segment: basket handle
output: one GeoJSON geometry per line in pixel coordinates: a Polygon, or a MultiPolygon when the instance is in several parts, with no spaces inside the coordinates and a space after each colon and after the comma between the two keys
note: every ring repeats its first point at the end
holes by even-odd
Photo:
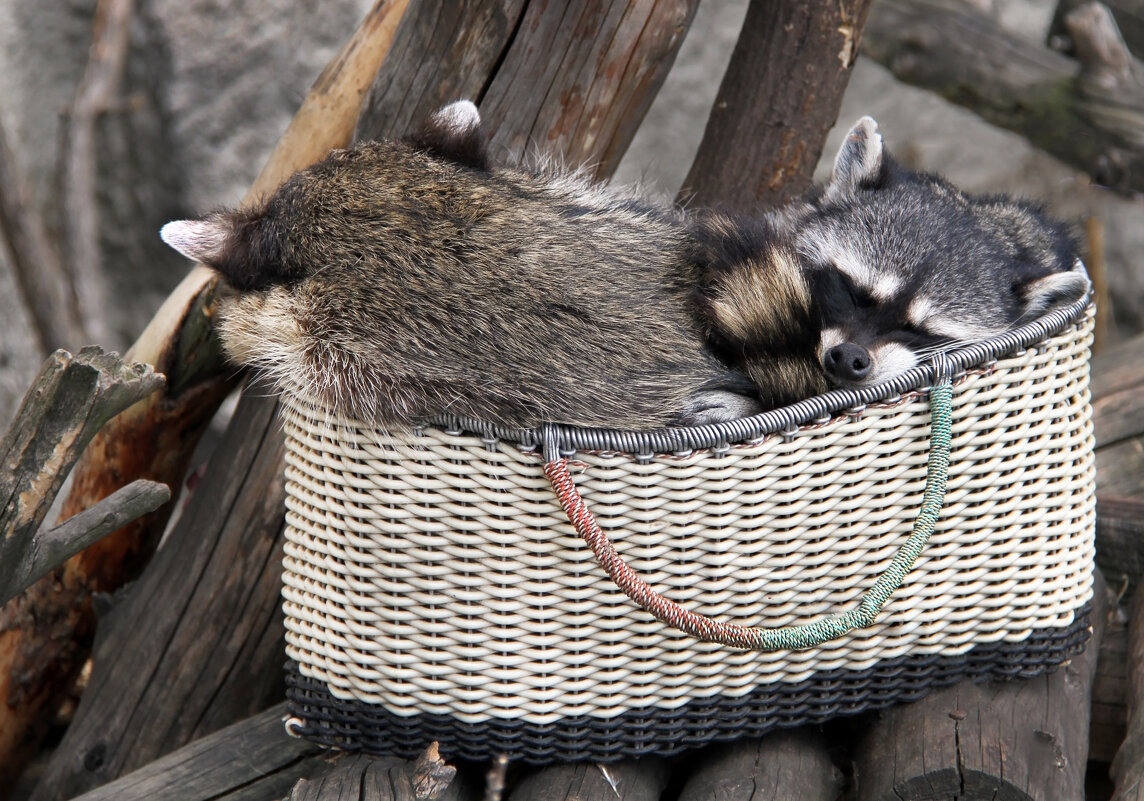
{"type": "Polygon", "coordinates": [[[720,622],[682,607],[656,592],[625,563],[602,530],[577,489],[568,468],[568,458],[554,458],[546,463],[544,469],[569,520],[592,550],[597,561],[620,590],[658,620],[699,639],[742,649],[769,651],[810,648],[874,623],[883,606],[903,582],[932,535],[943,504],[950,456],[952,387],[948,377],[942,377],[929,392],[931,411],[930,448],[923,500],[911,534],[895,555],[891,563],[855,607],[802,625],[773,628],[750,627],[720,622]]]}

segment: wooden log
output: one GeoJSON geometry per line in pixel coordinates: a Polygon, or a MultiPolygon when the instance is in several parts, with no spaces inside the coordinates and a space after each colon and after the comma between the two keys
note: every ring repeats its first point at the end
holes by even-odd
{"type": "Polygon", "coordinates": [[[1098,496],[1096,512],[1096,561],[1106,578],[1124,594],[1134,593],[1144,575],[1144,498],[1125,498],[1098,496]]]}
{"type": "MultiPolygon", "coordinates": [[[[168,377],[167,389],[128,409],[95,437],[74,470],[73,487],[64,505],[64,518],[90,507],[124,484],[141,478],[179,487],[198,439],[221,402],[235,384],[233,369],[226,372],[212,326],[214,278],[209,270],[198,266],[173,292],[129,352],[129,358],[151,364],[168,377]]],[[[0,644],[0,696],[9,701],[0,705],[0,781],[18,772],[26,761],[24,752],[39,740],[35,730],[72,687],[77,672],[89,653],[94,619],[89,598],[95,593],[110,593],[137,575],[149,558],[170,514],[162,509],[114,533],[70,560],[62,569],[36,583],[5,612],[7,623],[0,644]],[[35,676],[36,692],[18,690],[35,676]]],[[[351,39],[320,76],[247,197],[257,197],[350,138],[362,99],[388,48],[394,28],[407,0],[379,0],[351,39]]]]}
{"type": "MultiPolygon", "coordinates": [[[[324,773],[299,780],[290,793],[288,801],[455,801],[466,796],[459,781],[433,779],[426,782],[427,766],[439,767],[445,765],[435,756],[436,744],[431,745],[432,756],[428,753],[414,763],[394,758],[375,758],[360,754],[342,755],[335,758],[324,773]]],[[[450,767],[453,774],[457,771],[450,767]]]]}
{"type": "Polygon", "coordinates": [[[826,738],[813,726],[799,729],[775,732],[760,739],[744,740],[704,751],[697,768],[687,780],[678,801],[706,801],[712,798],[727,801],[835,801],[843,789],[843,775],[830,758],[826,738]]]}
{"type": "Polygon", "coordinates": [[[307,741],[289,737],[284,729],[285,704],[281,704],[196,741],[118,780],[78,797],[76,801],[147,801],[160,798],[166,801],[265,801],[284,798],[300,777],[319,773],[326,765],[327,753],[307,741]]]}
{"type": "Polygon", "coordinates": [[[1128,625],[1127,662],[1129,666],[1126,691],[1127,709],[1127,730],[1125,738],[1112,763],[1111,773],[1115,786],[1113,801],[1133,801],[1144,798],[1144,593],[1137,592],[1132,602],[1128,625]]]}
{"type": "Polygon", "coordinates": [[[1088,173],[1098,182],[1124,193],[1144,190],[1144,90],[1139,67],[1125,68],[1131,57],[1108,15],[1070,17],[1070,29],[1077,43],[1078,60],[1070,59],[1037,43],[1006,33],[992,18],[957,0],[879,0],[870,14],[863,41],[862,52],[890,69],[901,81],[931,90],[974,112],[987,121],[1025,136],[1031,143],[1088,173]]]}
{"type": "MultiPolygon", "coordinates": [[[[1136,57],[1144,60],[1144,0],[1104,0],[1103,4],[1111,11],[1127,45],[1136,57]]],[[[1053,48],[1070,55],[1076,50],[1065,22],[1067,15],[1077,8],[1087,4],[1091,0],[1060,0],[1057,4],[1048,32],[1048,43],[1053,48]]]]}
{"type": "Polygon", "coordinates": [[[1093,634],[1084,653],[1051,673],[1031,679],[977,684],[967,681],[938,691],[914,703],[894,707],[877,714],[862,739],[855,758],[856,800],[861,801],[889,798],[902,801],[935,801],[939,799],[1021,801],[1048,799],[1083,799],[1089,732],[1091,686],[1107,611],[1107,589],[1098,576],[1092,614],[1093,634]]]}
{"type": "Polygon", "coordinates": [[[71,725],[51,759],[32,799],[67,799],[135,769],[195,739],[260,710],[282,697],[283,625],[279,597],[285,493],[282,472],[284,445],[270,386],[255,383],[244,393],[225,437],[164,546],[125,599],[101,622],[94,650],[92,674],[71,725]]]}
{"type": "Polygon", "coordinates": [[[654,758],[642,758],[607,764],[560,764],[532,771],[522,776],[509,795],[509,801],[658,801],[669,779],[669,765],[665,760],[654,758]]]}
{"type": "Polygon", "coordinates": [[[491,133],[490,152],[497,161],[521,160],[535,147],[574,166],[583,164],[599,179],[611,175],[668,72],[697,7],[695,0],[643,3],[626,0],[563,0],[547,3],[506,0],[481,4],[455,1],[414,6],[403,21],[394,44],[394,57],[380,70],[357,128],[357,138],[384,138],[412,131],[432,112],[447,102],[467,97],[479,105],[486,130],[491,133]],[[402,71],[401,64],[415,53],[419,69],[402,71]]]}
{"type": "Polygon", "coordinates": [[[0,575],[0,603],[6,603],[64,561],[103,537],[165,504],[171,499],[171,491],[166,485],[139,479],[118,490],[91,508],[77,514],[58,526],[38,531],[31,540],[27,549],[21,557],[5,563],[5,572],[0,575]]]}
{"type": "Polygon", "coordinates": [[[732,57],[721,84],[696,157],[679,197],[699,206],[720,205],[749,211],[781,204],[807,191],[830,128],[836,121],[841,100],[855,62],[871,0],[845,0],[835,3],[806,3],[799,0],[752,0],[732,57]]]}
{"type": "Polygon", "coordinates": [[[1096,450],[1097,484],[1099,494],[1110,497],[1137,498],[1144,497],[1144,337],[1135,337],[1093,356],[1091,372],[1091,387],[1096,450]]]}

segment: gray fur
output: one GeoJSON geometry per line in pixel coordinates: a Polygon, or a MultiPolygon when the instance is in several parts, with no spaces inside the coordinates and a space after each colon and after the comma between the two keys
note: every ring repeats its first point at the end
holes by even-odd
{"type": "MultiPolygon", "coordinates": [[[[970,196],[938,176],[904,170],[886,152],[875,122],[866,116],[853,127],[839,151],[829,182],[822,190],[767,217],[769,235],[747,263],[756,284],[771,282],[774,272],[791,272],[792,253],[809,285],[819,337],[813,357],[834,386],[858,388],[886,380],[914,366],[930,353],[997,335],[1055,308],[1075,302],[1089,292],[1089,283],[1078,261],[1076,244],[1064,225],[1049,219],[1036,205],[1002,196],[970,196]]],[[[759,292],[740,289],[717,271],[710,293],[721,293],[722,308],[709,324],[724,354],[745,353],[736,364],[750,374],[774,368],[775,353],[787,349],[790,334],[779,324],[758,325],[759,292]]],[[[784,316],[788,322],[796,318],[793,310],[784,316]]]]}

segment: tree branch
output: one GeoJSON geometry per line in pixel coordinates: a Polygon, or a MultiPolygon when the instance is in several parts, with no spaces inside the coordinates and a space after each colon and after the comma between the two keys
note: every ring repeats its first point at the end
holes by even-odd
{"type": "Polygon", "coordinates": [[[97,347],[87,347],[74,357],[64,351],[58,351],[47,360],[26,396],[12,424],[0,445],[0,533],[0,564],[15,565],[21,561],[69,471],[98,430],[114,416],[163,385],[164,379],[147,365],[125,364],[116,354],[107,354],[97,347]]]}
{"type": "Polygon", "coordinates": [[[1097,181],[1121,192],[1144,192],[1144,89],[1140,64],[1129,56],[1107,10],[1079,9],[1068,16],[1081,58],[1077,61],[999,29],[993,20],[954,0],[878,0],[870,14],[862,53],[889,68],[901,81],[936,92],[952,102],[964,106],[991,123],[1021,134],[1036,146],[1088,173],[1097,181]]]}
{"type": "Polygon", "coordinates": [[[170,489],[164,484],[139,479],[122,488],[87,510],[76,515],[54,528],[41,530],[29,541],[23,553],[5,557],[5,571],[0,574],[0,603],[5,603],[74,554],[124,525],[155,510],[171,498],[170,489]]]}
{"type": "Polygon", "coordinates": [[[0,123],[0,234],[6,243],[18,289],[33,324],[41,353],[45,356],[58,347],[77,347],[89,340],[80,319],[69,278],[62,266],[59,254],[53,246],[42,218],[34,210],[27,183],[20,171],[4,127],[0,123]]]}

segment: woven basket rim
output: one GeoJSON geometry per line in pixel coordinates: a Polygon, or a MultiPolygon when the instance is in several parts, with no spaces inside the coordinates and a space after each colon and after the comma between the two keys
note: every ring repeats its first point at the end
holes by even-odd
{"type": "MultiPolygon", "coordinates": [[[[733,444],[754,442],[773,434],[794,434],[802,425],[819,425],[841,415],[859,415],[868,405],[899,403],[906,394],[929,392],[938,373],[932,358],[890,380],[860,390],[836,389],[780,408],[729,421],[698,426],[634,430],[582,427],[564,424],[550,424],[530,429],[509,428],[468,417],[440,416],[414,428],[414,432],[431,428],[453,435],[475,436],[491,445],[498,443],[510,443],[525,451],[542,450],[546,459],[574,456],[577,451],[623,452],[645,460],[661,454],[680,455],[699,450],[728,451],[733,444]]],[[[1093,302],[1090,295],[1021,326],[991,338],[944,352],[944,373],[958,379],[968,371],[1030,347],[1060,333],[1083,318],[1093,302]]],[[[345,420],[341,422],[367,430],[375,427],[359,421],[345,420]]],[[[329,409],[320,412],[329,419],[329,409]]]]}

